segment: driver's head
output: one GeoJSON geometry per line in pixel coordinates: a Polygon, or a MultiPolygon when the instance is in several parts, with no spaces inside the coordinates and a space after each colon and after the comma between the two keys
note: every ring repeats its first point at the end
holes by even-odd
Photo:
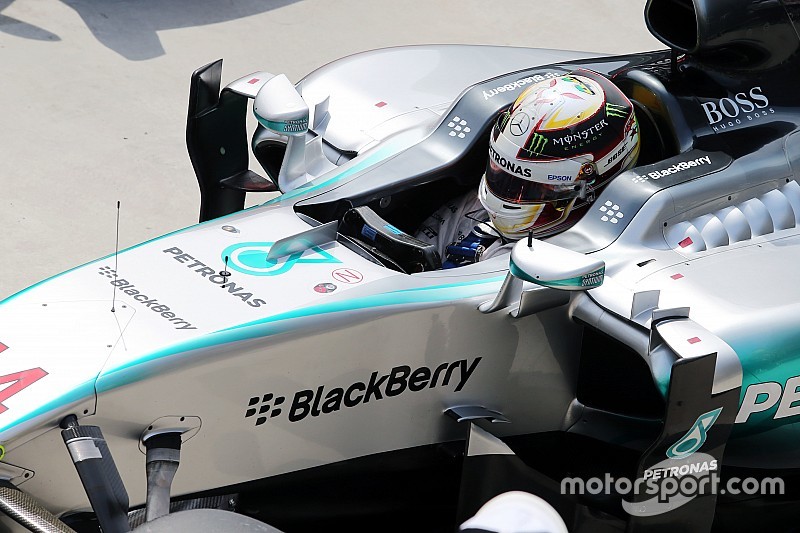
{"type": "Polygon", "coordinates": [[[532,230],[535,236],[546,236],[565,229],[575,220],[568,217],[575,209],[593,200],[596,191],[617,174],[635,165],[639,150],[638,126],[631,103],[619,89],[601,74],[585,70],[578,71],[536,83],[523,92],[509,109],[500,116],[491,134],[488,166],[479,188],[479,197],[497,230],[509,239],[518,239],[532,230]]]}

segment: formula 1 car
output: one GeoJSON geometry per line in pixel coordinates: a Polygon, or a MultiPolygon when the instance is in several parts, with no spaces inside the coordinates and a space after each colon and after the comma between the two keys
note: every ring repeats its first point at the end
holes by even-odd
{"type": "Polygon", "coordinates": [[[665,498],[620,490],[564,495],[562,479],[612,475],[658,487],[691,479],[782,476],[789,488],[800,461],[796,445],[800,407],[800,291],[792,276],[800,257],[800,104],[797,100],[800,4],[786,0],[649,0],[644,11],[649,29],[669,50],[612,57],[553,50],[466,46],[413,46],[372,51],[334,61],[292,85],[285,76],[258,72],[221,87],[221,60],[199,69],[192,75],[186,140],[201,190],[201,223],[88,263],[28,288],[0,303],[0,417],[2,526],[40,531],[124,531],[208,509],[231,510],[290,532],[328,528],[450,531],[497,493],[526,490],[550,502],[574,531],[707,531],[791,524],[799,511],[791,490],[781,496],[739,495],[708,490],[665,498]],[[527,86],[581,68],[605,74],[632,99],[642,140],[638,166],[614,178],[575,227],[544,240],[524,239],[508,254],[458,268],[442,270],[439,256],[411,235],[442,202],[477,186],[486,163],[490,127],[527,86]],[[264,204],[244,210],[246,193],[280,191],[264,204]],[[259,124],[249,143],[246,120],[251,102],[259,124]],[[251,150],[270,178],[248,168],[251,150]]]}

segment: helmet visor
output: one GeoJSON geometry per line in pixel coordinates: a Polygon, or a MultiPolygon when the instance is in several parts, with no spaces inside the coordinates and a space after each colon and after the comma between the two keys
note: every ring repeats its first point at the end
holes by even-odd
{"type": "MultiPolygon", "coordinates": [[[[529,180],[506,171],[489,157],[486,173],[486,183],[489,190],[497,197],[514,204],[525,204],[560,201],[575,198],[581,195],[582,189],[581,183],[572,181],[560,181],[554,179],[552,183],[542,183],[529,180]]],[[[556,178],[560,176],[552,176],[556,178]]]]}

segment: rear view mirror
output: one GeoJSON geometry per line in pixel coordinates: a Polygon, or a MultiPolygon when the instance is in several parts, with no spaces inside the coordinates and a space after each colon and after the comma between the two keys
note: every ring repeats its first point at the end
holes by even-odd
{"type": "Polygon", "coordinates": [[[517,278],[550,288],[569,291],[586,290],[600,286],[603,282],[605,269],[605,264],[602,260],[577,252],[538,240],[529,237],[518,242],[513,248],[510,260],[510,272],[517,278]]]}
{"type": "Polygon", "coordinates": [[[287,192],[305,184],[310,179],[306,173],[305,152],[305,135],[309,127],[309,108],[294,86],[285,75],[281,74],[272,78],[261,87],[256,96],[253,107],[253,111],[259,123],[268,130],[281,135],[287,135],[289,139],[286,151],[278,178],[278,185],[282,192],[287,192]]]}

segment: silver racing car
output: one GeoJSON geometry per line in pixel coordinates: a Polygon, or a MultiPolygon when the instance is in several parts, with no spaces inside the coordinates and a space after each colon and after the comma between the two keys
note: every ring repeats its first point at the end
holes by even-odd
{"type": "Polygon", "coordinates": [[[222,86],[222,60],[198,69],[192,76],[186,141],[201,191],[200,223],[71,269],[0,301],[0,511],[0,527],[38,531],[154,529],[169,511],[175,529],[219,530],[233,526],[196,513],[219,508],[287,530],[452,530],[494,495],[524,489],[548,501],[575,531],[726,531],[771,522],[776,531],[798,517],[791,490],[800,425],[800,286],[793,281],[800,261],[800,105],[798,101],[800,5],[788,0],[648,0],[647,26],[668,50],[612,57],[554,50],[452,45],[399,47],[361,53],[330,63],[293,85],[285,76],[258,71],[222,86]],[[581,68],[605,75],[632,101],[642,135],[639,163],[606,186],[573,228],[546,239],[522,238],[510,252],[462,267],[443,270],[439,254],[413,234],[427,216],[453,195],[476,188],[485,168],[492,125],[527,87],[581,68]],[[713,490],[704,482],[748,477],[760,483],[779,475],[786,487],[784,496],[713,490]],[[565,490],[565,484],[607,477],[650,489],[565,490]],[[246,193],[279,192],[260,206],[244,209],[246,193]],[[248,133],[246,118],[251,111],[260,119],[257,131],[248,133]],[[251,151],[263,169],[249,169],[251,151]]]}

